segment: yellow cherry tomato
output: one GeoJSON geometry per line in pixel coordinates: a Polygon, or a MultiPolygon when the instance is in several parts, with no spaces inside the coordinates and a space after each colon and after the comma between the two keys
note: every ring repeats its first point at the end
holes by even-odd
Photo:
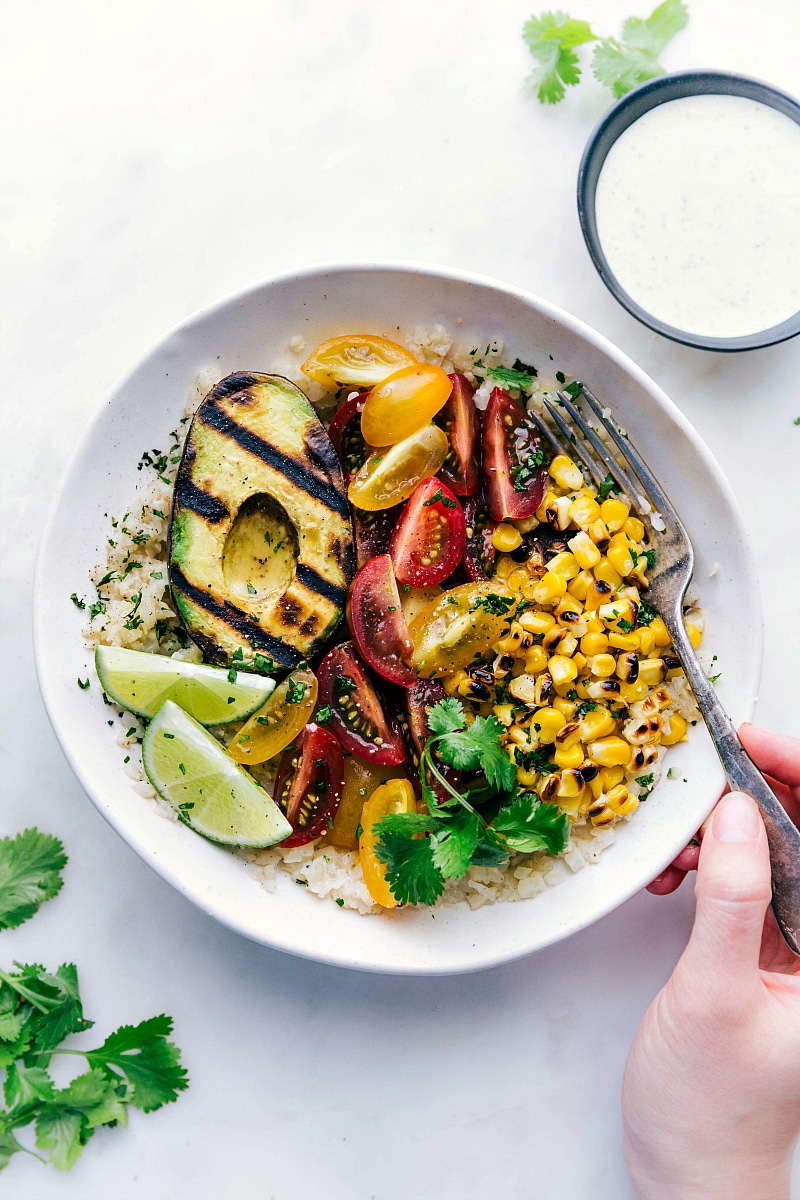
{"type": "Polygon", "coordinates": [[[353,756],[346,756],[344,760],[344,784],[341,801],[335,816],[333,825],[327,833],[328,842],[337,847],[349,850],[358,850],[358,830],[362,823],[362,814],[365,803],[379,785],[390,779],[406,779],[406,773],[403,766],[383,766],[361,760],[353,756]]]}
{"type": "Polygon", "coordinates": [[[416,361],[411,353],[403,347],[377,335],[353,334],[333,338],[319,344],[300,368],[306,376],[324,386],[331,386],[337,383],[355,386],[361,388],[374,386],[400,368],[413,366],[416,361]]]}
{"type": "Polygon", "coordinates": [[[409,633],[414,644],[413,664],[419,676],[432,678],[470,667],[477,661],[507,632],[516,609],[516,599],[507,593],[501,579],[464,584],[445,592],[422,610],[409,625],[409,633]]]}
{"type": "Polygon", "coordinates": [[[404,779],[393,779],[378,787],[372,794],[364,806],[362,817],[362,833],[360,838],[359,853],[365,884],[373,900],[382,907],[389,908],[397,907],[398,903],[387,882],[385,865],[374,854],[378,831],[374,830],[376,822],[385,815],[400,813],[412,813],[416,811],[414,791],[410,783],[404,779]]]}
{"type": "Polygon", "coordinates": [[[317,699],[318,682],[311,670],[303,667],[292,672],[273,692],[262,708],[252,715],[239,731],[227,749],[237,762],[247,765],[260,763],[272,758],[292,742],[310,719],[317,699]]]}
{"type": "Polygon", "coordinates": [[[449,448],[447,435],[436,425],[426,425],[401,442],[373,450],[348,487],[348,498],[355,507],[368,511],[374,511],[389,508],[407,499],[423,478],[436,474],[444,462],[449,448]]]}
{"type": "Polygon", "coordinates": [[[435,414],[444,406],[452,390],[452,382],[441,367],[425,363],[416,363],[396,371],[372,388],[365,400],[361,416],[361,432],[369,446],[383,446],[396,444],[430,422],[435,414]]]}

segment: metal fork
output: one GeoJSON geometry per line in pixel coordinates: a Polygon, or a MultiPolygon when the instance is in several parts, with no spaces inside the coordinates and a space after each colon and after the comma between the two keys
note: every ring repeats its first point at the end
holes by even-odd
{"type": "Polygon", "coordinates": [[[646,463],[598,400],[583,384],[574,383],[568,391],[558,391],[558,405],[543,401],[554,426],[532,413],[532,417],[552,451],[579,458],[599,488],[610,475],[626,495],[648,530],[649,543],[656,550],[654,567],[649,574],[648,604],[662,617],[717,750],[731,788],[748,793],[759,805],[767,832],[772,866],[772,908],[779,928],[793,953],[800,955],[800,833],[744,749],[691,644],[684,624],[683,601],[693,572],[694,558],[691,543],[676,511],[646,463]],[[587,420],[574,403],[581,396],[592,411],[593,420],[587,420]]]}

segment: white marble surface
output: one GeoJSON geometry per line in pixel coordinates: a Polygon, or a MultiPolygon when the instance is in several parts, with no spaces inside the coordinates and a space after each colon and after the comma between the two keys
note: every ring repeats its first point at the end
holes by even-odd
{"type": "MultiPolygon", "coordinates": [[[[797,565],[800,341],[743,356],[716,356],[670,344],[640,326],[615,303],[594,273],[580,236],[573,191],[581,150],[608,94],[589,81],[554,110],[545,110],[520,87],[530,63],[518,32],[531,0],[407,0],[47,3],[6,1],[0,7],[3,212],[3,621],[2,833],[34,823],[63,837],[70,857],[63,894],[20,930],[3,935],[2,957],[79,963],[85,1005],[100,1034],[163,1010],[172,1013],[193,1085],[176,1105],[96,1136],[79,1165],[63,1176],[30,1160],[14,1161],[2,1180],[7,1197],[329,1200],[494,1200],[615,1200],[629,1195],[621,1152],[618,1090],[627,1049],[639,1018],[684,945],[694,909],[690,886],[666,901],[642,895],[591,930],[525,961],[473,976],[422,980],[373,977],[323,967],[253,946],[208,920],[148,871],[98,816],[67,768],[38,698],[30,640],[30,601],[36,544],[57,478],[81,429],[117,375],[165,328],[212,299],[257,278],[313,261],[376,256],[424,259],[480,270],[536,291],[584,318],[623,348],[668,391],[713,448],[740,499],[762,572],[767,637],[760,721],[784,732],[798,731],[797,565]]],[[[796,90],[800,5],[790,0],[690,0],[691,24],[664,55],[667,67],[706,66],[739,70],[796,90]]],[[[630,0],[597,0],[570,8],[609,34],[637,7],[630,0]]],[[[742,639],[753,625],[742,613],[742,639]]]]}

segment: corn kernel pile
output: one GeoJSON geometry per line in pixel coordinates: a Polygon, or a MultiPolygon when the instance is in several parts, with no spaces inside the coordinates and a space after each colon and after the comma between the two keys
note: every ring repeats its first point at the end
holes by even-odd
{"type": "MultiPolygon", "coordinates": [[[[645,526],[621,494],[600,498],[570,458],[558,454],[549,465],[549,486],[536,517],[497,525],[492,538],[496,550],[495,575],[510,592],[529,603],[494,647],[495,660],[442,678],[446,693],[471,702],[478,714],[496,716],[505,728],[504,745],[523,788],[536,791],[542,800],[558,804],[572,819],[602,827],[631,816],[651,788],[661,749],[686,739],[688,720],[677,711],[671,682],[683,676],[665,624],[646,604],[647,572],[654,552],[648,552],[645,526]],[[539,540],[534,530],[546,524],[539,540]]],[[[703,618],[699,609],[692,608],[684,615],[690,639],[696,649],[702,639],[703,618]]]]}

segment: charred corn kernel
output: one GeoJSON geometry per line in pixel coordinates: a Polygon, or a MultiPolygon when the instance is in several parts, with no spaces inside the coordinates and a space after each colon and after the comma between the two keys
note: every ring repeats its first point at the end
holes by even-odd
{"type": "Polygon", "coordinates": [[[576,577],[579,573],[581,568],[579,566],[574,555],[568,551],[563,551],[555,556],[547,563],[548,571],[560,576],[566,580],[570,580],[576,577]]]}
{"type": "Polygon", "coordinates": [[[576,678],[578,673],[577,668],[571,658],[561,654],[557,654],[552,656],[549,661],[549,671],[555,687],[559,687],[572,682],[576,678]]]}
{"type": "Polygon", "coordinates": [[[600,678],[607,678],[613,675],[616,669],[616,661],[612,655],[607,653],[600,653],[589,659],[589,668],[593,676],[600,678]]]}
{"type": "Polygon", "coordinates": [[[620,688],[620,697],[625,703],[630,705],[642,700],[646,697],[649,689],[647,684],[640,680],[633,682],[622,682],[620,688]]]}
{"type": "Polygon", "coordinates": [[[639,667],[639,680],[651,687],[655,687],[665,679],[665,667],[662,659],[654,658],[640,658],[639,667]]]}
{"type": "Polygon", "coordinates": [[[525,667],[524,658],[517,657],[514,661],[511,673],[513,678],[525,673],[525,667]]]}
{"type": "Polygon", "coordinates": [[[536,680],[534,675],[522,672],[519,676],[515,677],[509,685],[509,692],[514,698],[524,704],[534,704],[536,700],[536,680]]]}
{"type": "Polygon", "coordinates": [[[568,491],[575,491],[583,486],[583,476],[580,470],[571,458],[562,454],[557,454],[552,460],[548,469],[550,476],[558,486],[568,491]]]}
{"type": "Polygon", "coordinates": [[[601,772],[596,772],[598,773],[588,780],[588,787],[592,796],[596,801],[603,793],[603,782],[601,772]]]}
{"type": "Polygon", "coordinates": [[[639,646],[639,638],[637,633],[633,633],[625,634],[609,630],[609,646],[628,653],[637,650],[639,646]]]}
{"type": "Polygon", "coordinates": [[[604,767],[600,772],[600,776],[602,780],[604,789],[606,793],[621,782],[624,777],[624,766],[604,767]]]}
{"type": "Polygon", "coordinates": [[[623,728],[623,733],[629,745],[642,745],[656,742],[661,740],[664,721],[660,714],[653,714],[643,718],[634,718],[626,722],[623,728]]]}
{"type": "Polygon", "coordinates": [[[579,566],[582,570],[594,567],[600,560],[601,554],[592,540],[585,531],[581,530],[572,538],[567,543],[579,566]]]}
{"type": "MultiPolygon", "coordinates": [[[[588,588],[586,597],[584,601],[584,609],[587,615],[587,619],[590,619],[590,614],[597,611],[602,605],[606,603],[613,592],[613,588],[605,580],[596,580],[588,588]]],[[[599,628],[603,630],[606,628],[601,624],[599,628]]]]}
{"type": "Polygon", "coordinates": [[[622,584],[622,577],[619,573],[609,561],[607,557],[602,557],[593,570],[596,580],[601,581],[609,585],[613,592],[622,584]]]}
{"type": "Polygon", "coordinates": [[[513,525],[503,522],[497,525],[492,535],[492,543],[495,549],[504,553],[509,553],[519,547],[522,543],[522,535],[513,525]]]}
{"type": "Polygon", "coordinates": [[[527,749],[532,749],[533,745],[531,742],[529,732],[517,724],[513,724],[508,729],[508,737],[514,743],[527,749]]]}
{"type": "Polygon", "coordinates": [[[509,631],[495,643],[495,647],[503,654],[509,653],[513,653],[519,648],[525,634],[525,631],[515,619],[511,624],[509,631]]]}
{"type": "Polygon", "coordinates": [[[608,638],[605,633],[591,632],[582,637],[580,643],[580,650],[587,658],[591,658],[606,651],[608,647],[608,638]]]}
{"type": "Polygon", "coordinates": [[[548,661],[548,656],[541,646],[536,645],[527,651],[524,661],[525,671],[531,674],[538,674],[546,668],[548,661]]]}
{"type": "Polygon", "coordinates": [[[614,811],[609,806],[605,805],[598,812],[592,813],[590,819],[594,827],[604,827],[613,824],[616,818],[614,811]]]}
{"type": "Polygon", "coordinates": [[[534,593],[537,585],[535,580],[529,578],[522,586],[520,590],[524,599],[533,601],[534,597],[534,593]]]}
{"type": "Polygon", "coordinates": [[[658,760],[659,753],[657,745],[652,744],[641,746],[633,746],[627,770],[638,772],[645,771],[650,767],[654,765],[658,760]]]}
{"type": "Polygon", "coordinates": [[[645,534],[645,527],[642,521],[638,518],[629,516],[622,527],[622,532],[626,533],[633,542],[642,542],[645,534]]]}
{"type": "Polygon", "coordinates": [[[639,649],[642,655],[648,655],[654,650],[656,643],[655,634],[648,625],[637,630],[639,639],[639,649]]]}
{"type": "Polygon", "coordinates": [[[672,701],[672,697],[668,689],[661,687],[652,692],[647,699],[654,705],[655,711],[659,711],[670,704],[672,701]]]}
{"type": "Polygon", "coordinates": [[[472,695],[472,682],[468,677],[458,683],[455,694],[464,698],[470,698],[472,695]]]}
{"type": "Polygon", "coordinates": [[[586,492],[581,492],[571,503],[569,512],[571,520],[575,524],[584,529],[600,517],[600,506],[592,496],[586,492]]]}
{"type": "Polygon", "coordinates": [[[577,702],[557,695],[553,700],[552,707],[559,712],[563,714],[567,722],[571,722],[575,715],[577,710],[577,702]]]}
{"type": "Polygon", "coordinates": [[[556,743],[562,747],[570,747],[580,744],[579,721],[568,721],[566,725],[556,734],[556,743]]]}
{"type": "Polygon", "coordinates": [[[619,784],[606,793],[606,802],[615,812],[619,813],[620,807],[630,797],[630,793],[624,784],[619,784]]]}
{"type": "Polygon", "coordinates": [[[508,727],[513,723],[513,706],[508,704],[496,704],[493,708],[493,715],[503,724],[508,727]]]}
{"type": "MultiPolygon", "coordinates": [[[[634,627],[637,615],[637,611],[633,603],[629,598],[615,595],[611,601],[600,606],[598,614],[605,624],[615,633],[623,633],[630,634],[634,627]]],[[[634,642],[638,646],[638,637],[634,642]]]]}
{"type": "Polygon", "coordinates": [[[520,783],[523,787],[532,788],[536,785],[537,779],[537,772],[525,768],[517,767],[517,777],[520,783]]]}
{"type": "Polygon", "coordinates": [[[582,602],[567,592],[558,602],[554,609],[554,614],[558,620],[565,622],[571,626],[579,623],[583,618],[583,606],[582,602]]]}
{"type": "Polygon", "coordinates": [[[566,578],[548,570],[539,582],[535,589],[533,599],[537,604],[551,604],[565,594],[567,582],[566,578]]]}
{"type": "Polygon", "coordinates": [[[653,634],[655,639],[655,645],[659,647],[665,647],[670,645],[671,640],[670,635],[663,620],[660,616],[655,616],[649,626],[649,628],[653,634]]]}
{"type": "Polygon", "coordinates": [[[556,709],[550,707],[541,709],[534,714],[534,729],[538,734],[539,743],[550,744],[555,740],[555,736],[567,723],[565,716],[556,709]]]}
{"type": "Polygon", "coordinates": [[[629,651],[618,656],[616,664],[616,676],[624,683],[634,684],[638,680],[639,674],[639,659],[635,651],[629,651]]]}
{"type": "Polygon", "coordinates": [[[537,527],[539,523],[538,519],[534,516],[523,518],[515,522],[517,528],[524,534],[531,531],[537,527]]]}
{"type": "Polygon", "coordinates": [[[519,592],[524,585],[530,581],[530,577],[526,568],[517,567],[507,579],[508,586],[512,591],[519,592]]]}
{"type": "Polygon", "coordinates": [[[583,761],[583,751],[581,745],[576,746],[557,746],[553,755],[554,760],[561,769],[570,768],[578,769],[583,761]]]}
{"type": "Polygon", "coordinates": [[[579,650],[571,656],[580,674],[587,666],[587,659],[579,650]]]}
{"type": "Polygon", "coordinates": [[[694,649],[698,649],[702,641],[702,632],[697,625],[690,623],[685,623],[690,642],[694,649]]]}
{"type": "Polygon", "coordinates": [[[590,711],[583,716],[580,726],[580,737],[583,742],[588,742],[603,738],[615,732],[616,724],[607,709],[603,708],[595,711],[590,711]]]}
{"type": "Polygon", "coordinates": [[[555,618],[549,613],[528,611],[522,613],[518,619],[519,623],[523,629],[537,635],[547,633],[555,624],[555,618]]]}
{"type": "Polygon", "coordinates": [[[627,763],[630,752],[630,745],[620,737],[610,736],[588,744],[587,749],[588,757],[600,766],[606,767],[619,766],[627,763]]]}
{"type": "Polygon", "coordinates": [[[583,791],[584,785],[582,777],[574,767],[563,769],[559,777],[557,795],[559,799],[563,798],[567,799],[577,797],[583,791]]]}
{"type": "Polygon", "coordinates": [[[516,565],[511,558],[503,558],[498,560],[495,569],[495,575],[503,580],[507,580],[508,578],[516,568],[516,565]]]}
{"type": "Polygon", "coordinates": [[[602,520],[599,518],[586,527],[586,532],[593,542],[601,549],[607,545],[609,540],[609,532],[606,526],[602,520]]]}
{"type": "Polygon", "coordinates": [[[613,536],[606,551],[606,556],[614,569],[623,577],[627,576],[633,569],[634,564],[629,549],[629,544],[625,535],[621,533],[613,536]]]}
{"type": "Polygon", "coordinates": [[[568,594],[572,596],[582,603],[586,598],[589,588],[594,581],[592,573],[588,570],[582,570],[568,585],[568,594]]]}
{"type": "Polygon", "coordinates": [[[605,627],[595,612],[594,616],[586,613],[587,633],[600,633],[605,635],[605,627]]]}
{"type": "Polygon", "coordinates": [[[459,670],[449,676],[445,676],[443,680],[443,685],[445,692],[449,695],[453,695],[457,693],[460,685],[465,682],[468,682],[468,677],[466,671],[459,670]]]}
{"type": "Polygon", "coordinates": [[[536,677],[536,687],[534,703],[539,707],[546,707],[554,697],[555,693],[552,679],[549,670],[541,673],[536,677]]]}
{"type": "Polygon", "coordinates": [[[662,745],[670,746],[684,739],[687,731],[687,722],[680,714],[674,713],[669,716],[670,732],[667,734],[662,732],[661,741],[662,745]]]}
{"type": "Polygon", "coordinates": [[[588,698],[595,700],[604,700],[617,699],[620,694],[620,690],[622,686],[616,679],[609,678],[594,680],[590,679],[586,685],[586,690],[588,698]]]}
{"type": "Polygon", "coordinates": [[[552,508],[548,510],[550,522],[556,526],[561,531],[567,530],[571,522],[570,511],[572,500],[571,496],[559,496],[554,502],[552,508]]]}
{"type": "Polygon", "coordinates": [[[548,507],[552,506],[555,500],[555,494],[552,489],[548,488],[540,506],[536,511],[536,516],[539,522],[548,522],[548,507]]]}
{"type": "Polygon", "coordinates": [[[616,497],[609,497],[600,505],[600,518],[611,533],[621,530],[630,513],[630,506],[616,497]]]}
{"type": "Polygon", "coordinates": [[[624,817],[629,816],[639,806],[639,798],[631,793],[629,793],[627,799],[620,804],[617,810],[619,816],[624,817]]]}

